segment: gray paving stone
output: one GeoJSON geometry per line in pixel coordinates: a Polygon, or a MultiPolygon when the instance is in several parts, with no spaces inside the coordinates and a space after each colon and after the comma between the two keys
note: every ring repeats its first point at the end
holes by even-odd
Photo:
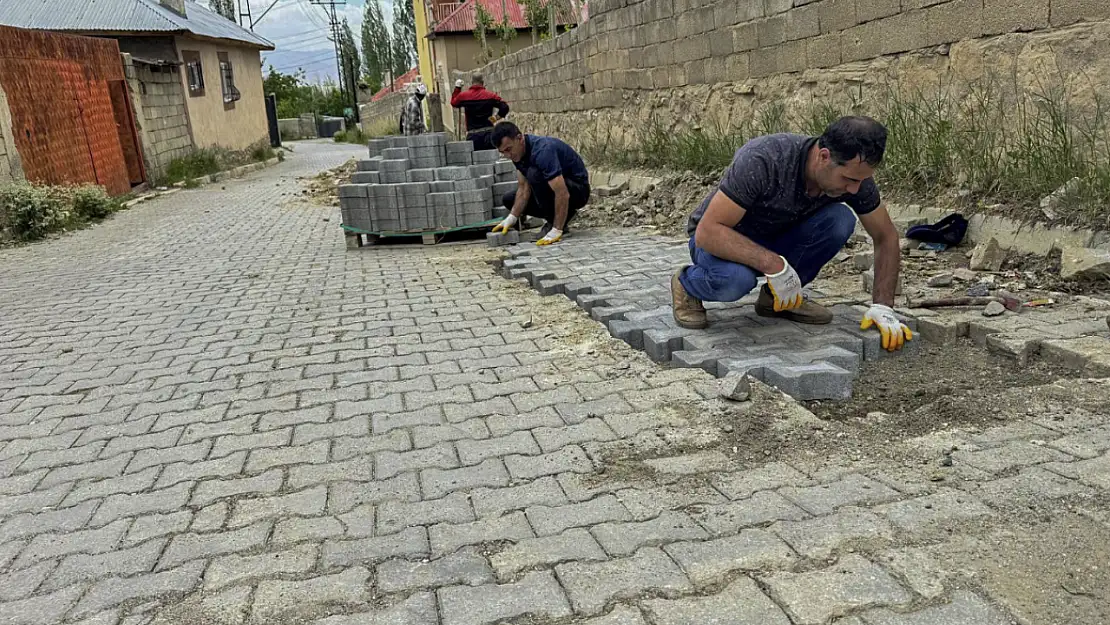
{"type": "Polygon", "coordinates": [[[292,467],[288,471],[287,488],[297,488],[340,481],[370,482],[374,480],[374,458],[369,455],[358,455],[346,460],[310,465],[292,467]]]}
{"type": "Polygon", "coordinates": [[[554,619],[569,616],[571,612],[566,596],[550,571],[527,573],[520,581],[499,585],[486,585],[474,587],[457,586],[440,589],[438,593],[443,625],[492,625],[501,621],[527,615],[537,618],[554,619]]]}
{"type": "Polygon", "coordinates": [[[1022,470],[1016,475],[980,484],[975,493],[986,502],[996,506],[1011,505],[1027,505],[1033,502],[1042,502],[1048,499],[1067,497],[1077,495],[1089,495],[1095,492],[1075,480],[1069,480],[1038,467],[1029,467],[1022,470]]]}
{"type": "Polygon", "coordinates": [[[233,512],[228,523],[229,529],[249,525],[257,521],[274,517],[286,518],[293,516],[303,516],[308,517],[322,515],[326,509],[327,499],[327,491],[325,486],[322,485],[289,494],[253,499],[240,499],[235,502],[233,512]]]}
{"type": "Polygon", "coordinates": [[[28,513],[23,513],[12,516],[0,523],[0,543],[38,534],[52,532],[62,533],[77,530],[86,526],[99,502],[89,501],[75,506],[42,512],[36,514],[28,513]]]}
{"type": "Polygon", "coordinates": [[[376,477],[380,479],[391,477],[399,473],[433,467],[445,469],[455,468],[459,466],[458,458],[453,445],[449,443],[442,443],[432,447],[406,452],[383,451],[375,453],[376,477]]]}
{"type": "Polygon", "coordinates": [[[510,433],[523,430],[529,430],[540,427],[560,427],[566,424],[553,408],[545,407],[528,413],[520,413],[514,408],[511,414],[496,414],[489,416],[486,420],[487,425],[490,429],[492,436],[503,436],[510,433]]]}
{"type": "Polygon", "coordinates": [[[1010,625],[1014,621],[988,602],[967,591],[955,591],[947,604],[930,607],[907,614],[899,613],[888,610],[875,610],[864,613],[863,617],[868,625],[1010,625]]]}
{"type": "Polygon", "coordinates": [[[742,531],[738,535],[701,542],[680,542],[664,546],[663,550],[675,560],[695,585],[701,587],[717,583],[727,575],[737,570],[750,571],[790,568],[798,559],[792,549],[783,541],[765,530],[752,529],[742,531]]]}
{"type": "MultiPolygon", "coordinates": [[[[32,594],[47,578],[58,564],[55,560],[42,561],[23,569],[0,572],[0,602],[8,602],[23,599],[32,594]]],[[[50,590],[44,587],[44,591],[50,590]]]]}
{"type": "Polygon", "coordinates": [[[340,437],[331,441],[331,461],[342,461],[360,456],[371,455],[376,452],[389,450],[399,452],[411,450],[413,445],[407,432],[401,430],[397,430],[381,436],[357,437],[340,437]]]}
{"type": "Polygon", "coordinates": [[[421,525],[433,525],[439,523],[462,523],[476,520],[469,498],[464,493],[455,493],[439,499],[414,502],[385,501],[378,509],[377,520],[379,533],[386,534],[397,532],[406,527],[421,525]]]}
{"type": "Polygon", "coordinates": [[[420,500],[420,490],[416,473],[406,473],[387,480],[379,480],[372,482],[341,482],[329,485],[329,496],[328,511],[334,514],[340,514],[348,511],[359,505],[370,503],[376,503],[393,500],[410,501],[420,500]]]}
{"type": "Polygon", "coordinates": [[[320,562],[323,567],[342,566],[359,563],[369,564],[395,557],[427,556],[430,552],[427,531],[424,527],[411,527],[391,535],[353,540],[336,540],[326,541],[322,547],[320,562]]]}
{"type": "Polygon", "coordinates": [[[912,602],[913,596],[902,588],[893,578],[880,567],[857,555],[844,556],[836,565],[825,569],[802,573],[780,572],[760,577],[773,596],[797,625],[820,625],[835,617],[865,608],[906,605],[912,602]]]}
{"type": "Polygon", "coordinates": [[[825,560],[844,547],[853,548],[863,545],[875,545],[891,541],[894,537],[894,531],[889,522],[866,510],[847,508],[834,515],[799,521],[785,521],[774,524],[770,529],[792,546],[800,555],[817,560],[825,560]]]}
{"type": "Polygon", "coordinates": [[[577,423],[559,428],[536,428],[532,433],[543,452],[549,453],[570,445],[591,442],[602,442],[615,440],[617,436],[603,419],[595,418],[589,418],[577,423]]]}
{"type": "Polygon", "coordinates": [[[429,534],[433,558],[451,553],[464,546],[501,541],[518,541],[534,538],[535,535],[524,514],[519,511],[499,517],[488,518],[469,523],[459,524],[440,524],[429,527],[429,534]]]}
{"type": "Polygon", "coordinates": [[[505,436],[480,440],[458,440],[456,444],[461,463],[465,466],[477,464],[491,458],[496,458],[513,454],[538,455],[541,451],[530,431],[518,431],[505,436]]]}
{"type": "MultiPolygon", "coordinates": [[[[490,434],[489,429],[484,420],[476,417],[465,421],[443,425],[423,426],[414,427],[412,434],[415,448],[430,447],[443,442],[472,440],[489,438],[490,434]]],[[[458,451],[462,465],[472,464],[468,461],[461,445],[457,445],[458,451]]]]}
{"type": "Polygon", "coordinates": [[[882,483],[858,474],[851,474],[835,482],[808,487],[782,487],[778,492],[811,514],[818,515],[828,514],[843,506],[850,505],[862,505],[883,503],[900,498],[900,494],[882,483]]]}
{"type": "Polygon", "coordinates": [[[267,494],[276,492],[281,488],[284,477],[281,471],[277,469],[273,469],[257,476],[237,479],[217,480],[207,480],[197,484],[190,502],[191,506],[204,506],[220,499],[245,495],[267,494]]]}
{"type": "Polygon", "coordinates": [[[435,595],[431,592],[426,593],[414,593],[407,598],[390,606],[368,612],[339,616],[332,616],[317,621],[312,625],[439,625],[435,595]]]}
{"type": "Polygon", "coordinates": [[[63,484],[46,490],[20,494],[3,497],[0,501],[0,517],[29,512],[39,512],[46,508],[50,508],[59,504],[72,488],[73,484],[63,484]]]}
{"type": "Polygon", "coordinates": [[[76,485],[62,502],[61,506],[72,506],[84,501],[92,499],[101,499],[117,493],[134,493],[144,491],[152,487],[160,470],[154,466],[142,471],[122,476],[82,482],[76,485]]]}
{"type": "Polygon", "coordinates": [[[551,453],[535,456],[508,455],[503,459],[513,479],[530,479],[567,472],[589,473],[593,471],[593,466],[582,447],[572,445],[551,453]]]}
{"type": "Polygon", "coordinates": [[[48,592],[61,589],[83,581],[94,580],[109,576],[125,577],[152,571],[166,543],[165,539],[154,539],[146,542],[136,547],[112,551],[95,555],[75,554],[65,557],[55,569],[52,562],[49,567],[53,571],[40,590],[48,592]]]}
{"type": "Polygon", "coordinates": [[[329,453],[329,442],[321,440],[310,444],[271,448],[250,449],[244,471],[251,474],[261,473],[272,468],[292,465],[309,464],[315,465],[327,462],[329,453]]]}
{"type": "Polygon", "coordinates": [[[205,589],[218,589],[246,579],[271,577],[286,574],[292,575],[308,573],[316,563],[318,547],[312,545],[303,545],[291,549],[248,556],[230,555],[214,559],[205,571],[204,578],[205,589]]]}
{"type": "Polygon", "coordinates": [[[466,585],[473,586],[493,582],[493,572],[485,558],[472,551],[461,551],[425,562],[412,562],[405,560],[389,560],[378,565],[377,570],[378,587],[385,593],[404,592],[421,589],[432,589],[452,585],[466,585]]]}
{"type": "Polygon", "coordinates": [[[581,621],[582,625],[647,625],[641,612],[638,608],[617,604],[607,615],[581,621]]]}
{"type": "Polygon", "coordinates": [[[118,544],[130,525],[130,520],[122,519],[98,529],[93,529],[54,534],[40,534],[35,536],[15,561],[15,568],[21,568],[38,561],[76,553],[84,553],[95,554],[110,551],[118,544]]]}
{"type": "Polygon", "coordinates": [[[6,625],[41,625],[45,623],[59,623],[85,590],[77,585],[54,593],[36,596],[16,601],[0,603],[0,614],[4,615],[6,625]]]}
{"type": "Polygon", "coordinates": [[[459,490],[467,490],[482,487],[494,487],[507,486],[509,482],[509,475],[500,459],[491,458],[477,465],[454,469],[426,469],[420,472],[420,478],[424,494],[427,498],[435,499],[459,490]]]}
{"type": "Polygon", "coordinates": [[[264,623],[287,622],[312,609],[345,605],[362,605],[369,598],[370,588],[370,572],[364,567],[351,567],[339,573],[320,576],[300,581],[262,580],[255,591],[250,619],[250,623],[264,623]]]}
{"type": "Polygon", "coordinates": [[[967,452],[958,450],[951,455],[955,463],[965,463],[980,470],[990,473],[998,473],[1015,468],[1056,461],[1070,461],[1070,457],[1054,449],[1039,445],[1035,445],[1024,441],[1012,441],[1000,447],[967,452]]]}
{"type": "Polygon", "coordinates": [[[163,514],[153,514],[145,515],[135,518],[123,542],[126,545],[134,545],[156,537],[180,533],[189,528],[193,515],[191,511],[183,510],[178,512],[163,514]]]}
{"type": "Polygon", "coordinates": [[[595,615],[600,613],[607,603],[615,599],[631,599],[649,590],[666,596],[692,591],[690,582],[678,567],[664,552],[657,548],[644,548],[631,557],[598,563],[570,563],[558,565],[555,570],[576,612],[586,615],[595,615]]]}
{"type": "MultiPolygon", "coordinates": [[[[37,485],[37,489],[44,489],[68,482],[74,482],[84,479],[109,478],[119,476],[133,459],[125,453],[108,460],[84,462],[78,464],[53,468],[47,473],[37,485]]],[[[31,488],[24,488],[4,494],[14,494],[27,491],[31,488]]],[[[38,471],[27,475],[39,475],[38,471]]]]}
{"type": "Polygon", "coordinates": [[[703,597],[668,600],[649,600],[644,603],[645,609],[656,625],[685,625],[691,623],[702,625],[745,625],[751,623],[762,625],[791,625],[790,620],[776,604],[762,592],[754,581],[746,577],[741,577],[724,588],[721,592],[703,597]]]}
{"type": "Polygon", "coordinates": [[[770,490],[789,485],[794,486],[806,486],[810,481],[804,474],[787,464],[779,462],[775,462],[744,471],[729,473],[724,473],[714,476],[711,481],[715,487],[731,499],[739,499],[746,498],[759,491],[770,490]]]}
{"type": "Polygon", "coordinates": [[[677,511],[669,511],[661,514],[656,518],[648,521],[628,523],[604,523],[591,527],[591,532],[610,556],[624,556],[633,554],[642,546],[657,546],[678,541],[707,539],[710,535],[685,514],[677,511]]]}
{"type": "Polygon", "coordinates": [[[169,593],[188,593],[198,585],[206,562],[194,561],[173,569],[126,578],[111,577],[99,581],[92,585],[69,615],[74,618],[82,618],[134,600],[153,598],[169,593]]]}
{"type": "Polygon", "coordinates": [[[876,507],[874,511],[884,516],[897,528],[915,535],[926,535],[933,532],[938,532],[970,522],[995,516],[993,512],[971,495],[948,490],[938,493],[876,507]]]}
{"type": "Polygon", "coordinates": [[[1099,457],[1071,463],[1048,463],[1043,467],[1065,477],[1078,480],[1083,484],[1110,491],[1110,452],[1099,457]]]}
{"type": "Polygon", "coordinates": [[[219,459],[190,463],[186,462],[176,463],[164,467],[155,488],[162,488],[206,478],[230,477],[241,473],[247,456],[247,452],[238,452],[219,459]]]}
{"type": "Polygon", "coordinates": [[[151,612],[157,610],[156,614],[137,614],[129,618],[145,619],[153,616],[148,625],[175,625],[182,622],[223,623],[237,624],[242,623],[249,612],[252,589],[248,585],[213,593],[198,593],[188,597],[184,601],[168,607],[157,606],[156,602],[151,607],[151,612]]]}
{"type": "Polygon", "coordinates": [[[493,489],[487,488],[477,489],[470,494],[476,515],[483,518],[500,516],[508,511],[524,509],[534,506],[560,506],[569,502],[557,480],[552,477],[544,477],[519,485],[493,489]]]}
{"type": "Polygon", "coordinates": [[[763,491],[755,494],[749,498],[722,504],[708,506],[699,514],[693,514],[694,519],[703,525],[712,534],[717,536],[734,534],[742,529],[781,520],[800,520],[809,516],[806,512],[775,492],[763,491]]]}
{"type": "Polygon", "coordinates": [[[943,596],[947,593],[946,584],[949,578],[957,574],[951,567],[938,561],[924,548],[909,547],[885,552],[878,555],[877,561],[904,581],[911,590],[926,599],[932,600],[943,596]]]}
{"type": "Polygon", "coordinates": [[[140,471],[148,467],[170,464],[177,462],[199,462],[207,457],[214,442],[210,440],[202,440],[189,444],[181,444],[168,449],[141,449],[135,452],[126,466],[129,473],[140,471]]]}
{"type": "Polygon", "coordinates": [[[213,556],[249,550],[264,544],[270,532],[272,524],[267,522],[261,522],[254,525],[235,530],[209,534],[179,534],[172,538],[159,561],[158,570],[165,570],[186,562],[213,556]]]}
{"type": "Polygon", "coordinates": [[[349,538],[356,537],[371,536],[375,534],[376,519],[377,515],[375,506],[369,504],[365,504],[356,507],[349,511],[342,514],[338,515],[338,519],[346,529],[345,536],[349,538]]]}
{"type": "Polygon", "coordinates": [[[669,457],[649,459],[642,461],[647,467],[658,473],[678,475],[689,475],[727,470],[730,466],[730,461],[726,455],[718,451],[705,451],[669,457]]]}
{"type": "MultiPolygon", "coordinates": [[[[345,535],[344,524],[334,517],[318,517],[316,518],[304,518],[282,519],[277,522],[270,540],[271,545],[285,545],[307,541],[317,542],[345,535]]],[[[372,524],[368,533],[373,534],[372,524]]]]}
{"type": "Polygon", "coordinates": [[[527,539],[506,547],[501,551],[490,556],[490,562],[500,578],[504,578],[515,574],[523,570],[570,561],[602,561],[607,559],[606,554],[586,529],[576,528],[559,535],[527,539]]]}
{"type": "Polygon", "coordinates": [[[610,521],[631,521],[631,515],[614,495],[602,495],[592,500],[558,507],[536,506],[527,508],[526,513],[530,523],[538,536],[548,536],[561,533],[568,528],[593,525],[610,521]]]}

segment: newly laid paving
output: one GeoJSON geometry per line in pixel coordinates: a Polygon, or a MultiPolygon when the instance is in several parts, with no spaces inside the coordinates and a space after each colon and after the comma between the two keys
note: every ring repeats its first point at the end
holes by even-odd
{"type": "MultiPolygon", "coordinates": [[[[1110,489],[1110,437],[1100,423],[1049,422],[1035,430],[1036,454],[1022,432],[963,444],[955,462],[977,476],[976,490],[958,489],[917,474],[893,481],[883,466],[850,465],[843,471],[820,470],[804,460],[744,465],[721,446],[697,450],[669,444],[717,402],[714,378],[699,368],[663,368],[556,303],[495,274],[483,241],[465,246],[384,246],[345,250],[337,208],[308,205],[295,179],[362,154],[364,148],[301,142],[287,162],[240,180],[180,192],[137,207],[93,228],[0,255],[0,624],[127,624],[491,625],[504,622],[617,624],[820,623],[998,625],[1012,619],[984,593],[937,582],[945,565],[905,554],[906,545],[933,544],[955,528],[992,522],[1020,496],[1064,497],[1110,489]],[[617,471],[606,460],[621,449],[638,452],[617,471]]],[[[645,288],[669,276],[670,260],[637,259],[645,288]]],[[[582,271],[600,271],[579,246],[561,244],[556,251],[581,259],[582,271]]]]}

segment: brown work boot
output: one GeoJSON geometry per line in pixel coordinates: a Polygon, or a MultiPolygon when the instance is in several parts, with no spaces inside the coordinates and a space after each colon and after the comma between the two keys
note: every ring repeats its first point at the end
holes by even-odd
{"type": "Polygon", "coordinates": [[[765,317],[777,317],[803,324],[822,325],[831,323],[834,315],[824,307],[806,299],[800,308],[778,312],[774,311],[774,299],[768,287],[764,285],[761,290],[755,306],[755,311],[757,315],[765,317]]]}
{"type": "Polygon", "coordinates": [[[679,279],[680,274],[687,267],[683,267],[674,274],[671,281],[673,315],[676,322],[680,327],[690,329],[703,329],[708,326],[707,313],[701,301],[691,296],[686,292],[679,279]]]}

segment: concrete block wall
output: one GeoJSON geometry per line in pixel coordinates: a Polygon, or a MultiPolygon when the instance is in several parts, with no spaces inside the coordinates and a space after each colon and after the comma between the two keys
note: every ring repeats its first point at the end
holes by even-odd
{"type": "Polygon", "coordinates": [[[516,170],[511,162],[498,159],[498,153],[494,150],[474,152],[471,142],[450,142],[443,132],[408,137],[394,136],[368,141],[369,158],[359,161],[350,184],[340,186],[339,193],[343,224],[361,231],[374,233],[435,231],[478,224],[487,221],[503,203],[503,195],[516,189],[516,170]],[[451,164],[453,154],[455,161],[465,160],[467,164],[451,164]]]}
{"type": "Polygon", "coordinates": [[[395,132],[399,131],[399,124],[402,107],[409,94],[403,91],[398,91],[387,95],[377,101],[359,104],[359,119],[361,127],[364,131],[368,132],[382,128],[388,128],[395,132]]]}
{"type": "Polygon", "coordinates": [[[138,106],[142,109],[136,111],[148,172],[155,180],[163,174],[167,165],[175,159],[187,155],[195,148],[185,107],[185,96],[179,68],[172,66],[158,67],[135,61],[128,71],[133,90],[138,84],[138,106]]]}
{"type": "Polygon", "coordinates": [[[992,69],[1014,72],[1024,81],[1035,67],[1061,65],[1068,80],[1082,72],[1096,81],[1110,82],[1110,59],[1106,58],[1106,36],[1110,31],[1110,1],[1090,0],[594,0],[589,21],[573,31],[492,62],[483,70],[489,86],[510,102],[516,117],[535,131],[568,131],[575,124],[550,117],[561,113],[635,108],[679,106],[673,100],[693,95],[697,100],[680,102],[687,109],[678,119],[690,118],[717,100],[730,115],[754,98],[797,100],[804,94],[812,97],[887,88],[891,75],[908,70],[901,57],[915,55],[931,57],[920,62],[923,82],[959,82],[992,69]],[[960,62],[955,61],[959,45],[971,42],[960,62]],[[835,88],[817,89],[817,83],[835,83],[835,88]]]}

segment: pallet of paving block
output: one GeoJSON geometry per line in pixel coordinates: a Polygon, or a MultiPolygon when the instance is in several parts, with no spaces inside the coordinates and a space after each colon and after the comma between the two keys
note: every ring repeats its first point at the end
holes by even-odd
{"type": "Polygon", "coordinates": [[[429,230],[383,231],[369,231],[355,228],[346,224],[342,225],[348,248],[357,248],[382,240],[401,238],[421,237],[423,244],[432,245],[440,243],[446,235],[459,232],[470,231],[483,231],[491,228],[501,222],[502,218],[496,217],[477,223],[449,228],[429,230]]]}

